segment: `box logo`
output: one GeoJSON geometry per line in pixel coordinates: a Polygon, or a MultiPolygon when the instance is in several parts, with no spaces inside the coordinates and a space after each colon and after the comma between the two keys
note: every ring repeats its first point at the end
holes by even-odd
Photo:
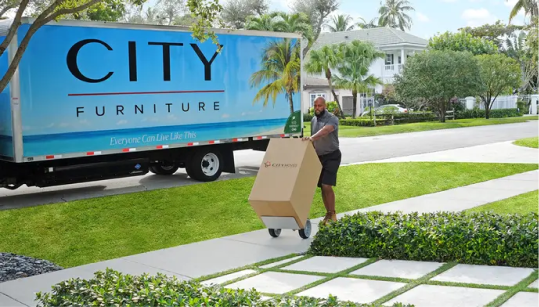
{"type": "Polygon", "coordinates": [[[290,164],[292,163],[273,163],[269,161],[266,161],[264,164],[265,168],[271,167],[278,168],[296,168],[298,165],[296,163],[290,164]]]}

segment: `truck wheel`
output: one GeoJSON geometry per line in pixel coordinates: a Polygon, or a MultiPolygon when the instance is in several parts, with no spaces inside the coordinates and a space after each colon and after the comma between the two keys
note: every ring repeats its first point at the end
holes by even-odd
{"type": "Polygon", "coordinates": [[[214,181],[219,178],[222,172],[223,166],[223,159],[221,154],[218,150],[210,148],[202,148],[194,153],[186,167],[186,171],[189,176],[193,179],[198,181],[207,182],[214,181]]]}
{"type": "Polygon", "coordinates": [[[150,165],[149,170],[153,173],[157,175],[172,175],[180,168],[174,163],[170,164],[166,164],[162,165],[161,164],[157,165],[150,165]]]}

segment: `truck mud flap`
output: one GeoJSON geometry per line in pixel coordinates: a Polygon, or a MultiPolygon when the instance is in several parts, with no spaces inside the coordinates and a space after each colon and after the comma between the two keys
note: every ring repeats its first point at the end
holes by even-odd
{"type": "Polygon", "coordinates": [[[121,161],[81,164],[70,166],[66,166],[48,167],[43,170],[43,174],[36,179],[36,186],[41,187],[53,186],[70,184],[128,177],[139,176],[147,174],[149,170],[149,163],[148,159],[134,159],[121,161]]]}

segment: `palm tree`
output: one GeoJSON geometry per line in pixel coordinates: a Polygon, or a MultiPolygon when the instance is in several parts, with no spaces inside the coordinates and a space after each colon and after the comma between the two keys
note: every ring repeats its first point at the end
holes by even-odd
{"type": "Polygon", "coordinates": [[[274,31],[278,30],[276,28],[275,13],[271,13],[273,14],[265,14],[258,17],[254,16],[252,16],[248,17],[246,22],[245,25],[245,29],[247,30],[266,31],[274,31]]]}
{"type": "Polygon", "coordinates": [[[395,28],[400,28],[403,32],[406,29],[410,29],[412,24],[412,18],[404,12],[409,11],[414,11],[414,9],[407,0],[385,0],[385,5],[382,5],[379,10],[380,17],[379,22],[379,26],[385,26],[395,28]]]}
{"type": "Polygon", "coordinates": [[[330,89],[339,108],[341,117],[344,118],[343,108],[339,102],[332,83],[332,69],[333,69],[342,63],[342,55],[340,45],[326,45],[321,48],[316,50],[311,50],[308,61],[305,65],[305,69],[308,73],[315,74],[324,73],[326,78],[327,78],[330,89]]]}
{"type": "Polygon", "coordinates": [[[260,17],[252,17],[248,18],[245,28],[249,30],[267,31],[278,32],[297,33],[302,34],[303,38],[307,40],[308,45],[303,52],[303,56],[305,56],[308,49],[314,42],[314,33],[308,16],[304,13],[294,13],[290,14],[283,12],[271,12],[273,13],[261,15],[260,17]]]}
{"type": "Polygon", "coordinates": [[[367,23],[362,17],[360,22],[358,22],[357,26],[362,29],[366,29],[375,28],[379,27],[377,22],[378,18],[374,18],[370,21],[367,23]]]}
{"type": "Polygon", "coordinates": [[[293,94],[300,90],[300,74],[301,70],[300,55],[300,49],[299,42],[288,38],[273,42],[264,50],[262,57],[262,69],[251,76],[250,82],[252,87],[258,86],[262,83],[267,83],[259,91],[252,102],[255,103],[259,100],[264,99],[263,106],[266,107],[271,96],[273,102],[275,106],[277,96],[283,92],[288,100],[291,114],[294,113],[293,98],[293,94]]]}
{"type": "Polygon", "coordinates": [[[538,4],[537,0],[518,0],[513,7],[512,11],[510,13],[509,19],[509,23],[511,23],[512,19],[517,15],[519,11],[523,9],[525,13],[525,15],[529,15],[532,17],[536,17],[539,15],[538,8],[538,4]]]}
{"type": "Polygon", "coordinates": [[[341,32],[350,31],[354,29],[355,25],[351,24],[353,20],[352,16],[346,15],[337,15],[332,17],[332,25],[328,24],[325,25],[331,33],[332,32],[341,32]]]}
{"type": "Polygon", "coordinates": [[[355,118],[357,106],[357,94],[367,92],[374,86],[383,84],[381,79],[368,74],[370,66],[376,59],[384,57],[384,53],[378,51],[371,43],[355,40],[348,44],[344,45],[345,44],[340,45],[341,53],[343,57],[343,64],[338,66],[338,70],[341,76],[334,76],[335,82],[335,86],[338,88],[351,90],[353,95],[353,118],[355,118]]]}

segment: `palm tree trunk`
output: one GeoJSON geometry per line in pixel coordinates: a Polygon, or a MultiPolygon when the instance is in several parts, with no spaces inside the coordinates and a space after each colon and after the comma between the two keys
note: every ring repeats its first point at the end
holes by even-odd
{"type": "Polygon", "coordinates": [[[355,120],[356,115],[357,103],[357,91],[355,90],[352,91],[353,97],[353,117],[355,120]]]}
{"type": "Polygon", "coordinates": [[[288,95],[290,110],[291,114],[295,113],[294,112],[294,108],[293,101],[292,93],[288,93],[288,95]]]}
{"type": "Polygon", "coordinates": [[[328,81],[330,89],[334,97],[334,99],[337,103],[340,113],[341,118],[343,119],[345,118],[344,115],[342,107],[338,99],[333,86],[332,83],[331,77],[328,77],[328,81]]]}

